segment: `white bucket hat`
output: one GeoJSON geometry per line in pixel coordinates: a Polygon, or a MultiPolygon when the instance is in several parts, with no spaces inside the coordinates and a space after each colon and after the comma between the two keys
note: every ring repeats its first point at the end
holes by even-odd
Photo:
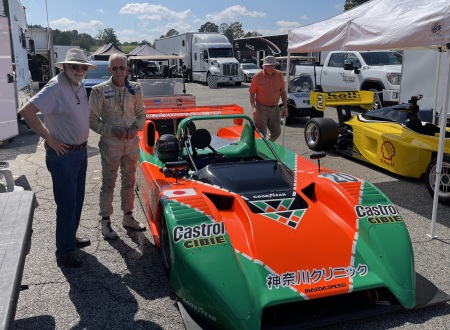
{"type": "Polygon", "coordinates": [[[88,62],[84,54],[83,50],[82,50],[78,48],[70,48],[67,53],[65,59],[66,60],[55,63],[55,66],[60,69],[63,69],[63,64],[72,64],[87,65],[89,69],[94,68],[97,66],[88,62]]]}
{"type": "Polygon", "coordinates": [[[263,66],[268,65],[279,65],[279,62],[277,62],[275,57],[273,56],[266,56],[263,60],[263,66]]]}

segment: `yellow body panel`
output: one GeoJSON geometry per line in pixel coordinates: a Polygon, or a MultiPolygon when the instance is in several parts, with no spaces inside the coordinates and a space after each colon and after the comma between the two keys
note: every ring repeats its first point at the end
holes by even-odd
{"type": "MultiPolygon", "coordinates": [[[[375,122],[361,122],[356,115],[345,123],[352,126],[353,130],[353,148],[360,152],[354,154],[354,157],[371,163],[392,172],[406,177],[419,178],[425,171],[432,158],[437,153],[439,140],[439,133],[433,137],[417,133],[397,123],[375,122]]],[[[450,139],[445,140],[444,154],[450,154],[450,139]]]]}

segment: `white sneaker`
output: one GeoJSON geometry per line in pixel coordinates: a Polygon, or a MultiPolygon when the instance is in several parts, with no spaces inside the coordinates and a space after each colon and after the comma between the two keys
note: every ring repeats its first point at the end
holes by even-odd
{"type": "Polygon", "coordinates": [[[107,239],[113,240],[118,238],[118,236],[116,232],[111,228],[111,220],[109,219],[103,219],[99,221],[101,222],[101,228],[102,234],[106,240],[107,239]]]}
{"type": "Polygon", "coordinates": [[[145,231],[146,229],[145,225],[142,224],[134,218],[132,214],[124,214],[122,223],[123,227],[128,228],[130,228],[139,231],[145,231]]]}

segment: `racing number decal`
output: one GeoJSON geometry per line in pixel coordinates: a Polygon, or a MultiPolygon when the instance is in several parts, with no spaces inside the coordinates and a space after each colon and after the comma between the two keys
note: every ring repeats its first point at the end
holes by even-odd
{"type": "Polygon", "coordinates": [[[317,96],[317,109],[324,110],[323,107],[323,95],[319,94],[317,96]]]}
{"type": "Polygon", "coordinates": [[[355,182],[359,182],[360,180],[350,175],[343,173],[324,173],[320,175],[319,176],[334,182],[337,183],[355,182]]]}

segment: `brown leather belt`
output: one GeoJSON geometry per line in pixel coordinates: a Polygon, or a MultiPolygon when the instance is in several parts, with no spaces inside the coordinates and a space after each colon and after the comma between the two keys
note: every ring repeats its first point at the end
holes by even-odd
{"type": "Polygon", "coordinates": [[[278,107],[278,105],[274,105],[268,106],[258,103],[259,105],[265,107],[269,108],[273,108],[278,107]]]}
{"type": "MultiPolygon", "coordinates": [[[[84,143],[77,145],[66,145],[68,146],[64,148],[67,150],[84,150],[87,146],[87,142],[84,142],[84,143]]],[[[50,149],[50,146],[45,141],[44,146],[46,150],[50,149]]]]}

